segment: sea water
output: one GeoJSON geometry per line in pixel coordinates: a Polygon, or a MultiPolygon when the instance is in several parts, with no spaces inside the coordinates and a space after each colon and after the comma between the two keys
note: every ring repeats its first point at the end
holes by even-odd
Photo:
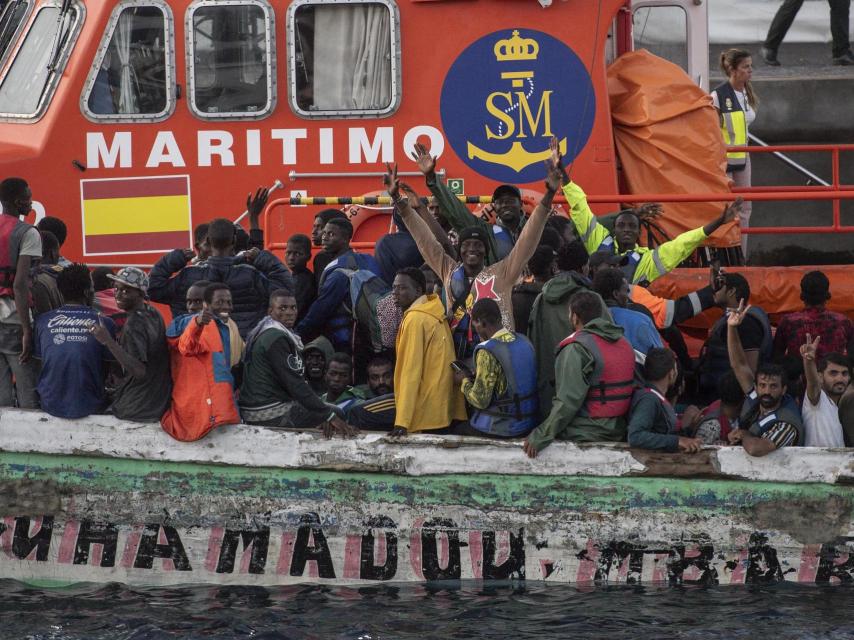
{"type": "Polygon", "coordinates": [[[480,583],[410,585],[390,584],[353,588],[310,585],[272,588],[193,586],[173,588],[133,588],[122,585],[82,585],[61,589],[42,589],[7,580],[1,581],[0,636],[3,640],[22,638],[37,640],[255,639],[353,640],[459,638],[652,640],[657,639],[854,639],[854,588],[847,586],[818,586],[787,583],[752,587],[599,586],[587,588],[537,583],[487,585],[480,583]]]}

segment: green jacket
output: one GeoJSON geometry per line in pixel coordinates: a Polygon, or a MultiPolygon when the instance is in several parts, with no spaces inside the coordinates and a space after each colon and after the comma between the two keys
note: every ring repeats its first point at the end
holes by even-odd
{"type": "Polygon", "coordinates": [[[302,356],[294,343],[282,331],[270,328],[264,331],[247,345],[247,352],[244,357],[244,370],[239,399],[241,408],[257,409],[280,403],[296,401],[308,410],[317,411],[328,409],[327,405],[314,392],[304,378],[304,368],[302,356]]]}
{"type": "MultiPolygon", "coordinates": [[[[574,331],[569,321],[569,300],[576,292],[590,290],[589,281],[583,276],[574,272],[561,272],[544,284],[542,291],[535,300],[531,308],[528,327],[528,336],[534,347],[538,368],[538,386],[541,416],[547,416],[550,412],[555,390],[555,352],[560,342],[574,331]]],[[[611,317],[603,301],[603,317],[610,321],[611,317]]]]}
{"type": "MultiPolygon", "coordinates": [[[[436,179],[425,182],[438,203],[440,211],[455,231],[459,232],[466,228],[474,226],[481,228],[488,239],[487,253],[485,262],[487,266],[497,262],[506,256],[499,255],[498,247],[494,237],[493,225],[472,213],[464,203],[459,200],[441,180],[436,179]]],[[[518,227],[514,230],[498,225],[507,230],[515,241],[518,237],[527,219],[523,213],[518,227]]]]}
{"type": "Polygon", "coordinates": [[[562,188],[570,208],[570,214],[578,234],[590,255],[602,248],[605,241],[611,239],[610,247],[617,253],[624,255],[633,251],[639,255],[639,262],[634,272],[630,285],[645,281],[650,282],[674,269],[684,260],[707,238],[702,227],[685,232],[653,250],[647,247],[637,246],[629,250],[618,248],[609,231],[590,210],[584,191],[576,183],[571,182],[562,188]]]}
{"type": "MultiPolygon", "coordinates": [[[[622,441],[626,440],[626,421],[624,417],[610,418],[594,418],[577,416],[578,411],[583,405],[589,389],[589,380],[594,370],[595,359],[580,343],[574,342],[560,350],[555,363],[556,381],[555,395],[548,417],[528,437],[528,441],[535,446],[538,451],[546,447],[555,439],[570,440],[577,442],[622,441]]],[[[623,336],[623,329],[602,318],[597,318],[584,325],[585,330],[610,341],[614,341],[623,336]]]]}

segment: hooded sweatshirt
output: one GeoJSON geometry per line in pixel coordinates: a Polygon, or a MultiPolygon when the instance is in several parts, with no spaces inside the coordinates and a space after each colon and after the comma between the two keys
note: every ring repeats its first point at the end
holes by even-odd
{"type": "MultiPolygon", "coordinates": [[[[538,366],[538,384],[541,416],[547,416],[550,412],[555,389],[555,351],[560,342],[574,331],[569,320],[569,300],[577,292],[590,290],[590,281],[582,275],[575,272],[561,272],[544,284],[542,292],[535,300],[530,313],[528,335],[534,347],[538,366]]],[[[603,301],[602,317],[611,320],[610,315],[603,301]]]]}
{"type": "Polygon", "coordinates": [[[394,374],[394,383],[396,406],[395,424],[412,432],[446,428],[454,420],[466,420],[466,413],[464,400],[458,386],[454,384],[453,373],[450,364],[455,358],[453,340],[440,299],[434,293],[419,297],[405,312],[396,341],[397,356],[394,374]]]}
{"type": "MultiPolygon", "coordinates": [[[[570,440],[577,442],[624,441],[626,437],[626,416],[611,418],[591,418],[577,415],[583,405],[589,389],[589,381],[594,371],[595,360],[589,351],[579,342],[573,342],[560,350],[555,365],[557,387],[549,416],[528,437],[528,441],[540,451],[555,439],[570,440]]],[[[621,328],[602,318],[597,318],[585,324],[584,330],[613,343],[624,336],[621,328]]]]}

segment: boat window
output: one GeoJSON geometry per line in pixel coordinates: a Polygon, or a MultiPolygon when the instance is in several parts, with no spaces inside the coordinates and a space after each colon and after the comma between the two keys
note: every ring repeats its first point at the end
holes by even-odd
{"type": "Polygon", "coordinates": [[[7,52],[20,28],[22,25],[31,5],[30,0],[14,0],[6,5],[0,15],[0,61],[4,60],[7,52]]]}
{"type": "Polygon", "coordinates": [[[39,117],[44,110],[59,80],[71,47],[78,34],[83,10],[79,5],[68,2],[61,7],[52,5],[44,6],[39,10],[0,85],[0,116],[4,117],[33,119],[39,117]]]}
{"type": "Polygon", "coordinates": [[[634,45],[635,49],[645,49],[658,56],[676,64],[688,73],[688,17],[683,7],[672,5],[638,7],[633,14],[633,23],[634,45]]]}
{"type": "Polygon", "coordinates": [[[399,16],[397,7],[392,1],[364,2],[345,0],[296,0],[288,7],[289,91],[291,106],[297,114],[306,117],[380,117],[394,113],[400,101],[400,81],[399,16]]]}
{"type": "Polygon", "coordinates": [[[142,120],[161,119],[169,114],[174,104],[173,93],[174,81],[171,13],[166,5],[141,5],[135,3],[131,6],[120,6],[115,9],[108,25],[102,45],[99,49],[86,85],[83,112],[92,119],[117,120],[142,120]]]}
{"type": "Polygon", "coordinates": [[[190,39],[188,50],[188,76],[190,83],[190,101],[192,110],[203,119],[228,118],[260,118],[270,114],[275,104],[275,73],[272,54],[273,22],[272,9],[262,2],[248,1],[233,2],[219,0],[212,2],[206,1],[191,7],[188,13],[188,31],[190,39]]]}

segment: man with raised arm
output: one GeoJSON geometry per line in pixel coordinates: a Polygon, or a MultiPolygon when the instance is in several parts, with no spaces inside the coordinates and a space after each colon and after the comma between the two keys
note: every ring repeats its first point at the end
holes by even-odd
{"type": "Polygon", "coordinates": [[[464,359],[471,356],[475,345],[479,340],[471,325],[469,314],[474,303],[481,299],[494,299],[500,306],[503,326],[509,331],[514,331],[512,304],[512,289],[535,250],[547,221],[553,198],[560,184],[558,140],[553,139],[551,144],[553,157],[545,163],[547,172],[544,194],[507,257],[487,267],[486,258],[493,233],[477,226],[468,227],[459,234],[460,261],[451,258],[428,226],[413,210],[407,198],[401,197],[396,167],[389,166],[385,180],[388,191],[413,237],[424,260],[442,280],[445,291],[446,309],[453,334],[457,356],[464,359]]]}
{"type": "Polygon", "coordinates": [[[746,396],[739,420],[739,428],[729,432],[728,439],[731,444],[741,444],[750,456],[763,456],[783,447],[803,444],[804,440],[801,414],[794,400],[787,393],[785,370],[780,365],[765,363],[761,364],[754,375],[742,345],[738,329],[748,313],[749,308],[742,299],[738,308],[727,310],[728,350],[731,366],[746,396]]]}
{"type": "Polygon", "coordinates": [[[832,352],[817,360],[818,351],[821,335],[817,335],[813,341],[811,334],[806,333],[806,341],[800,348],[806,380],[806,391],[801,411],[803,417],[805,436],[804,446],[825,447],[845,447],[839,408],[840,401],[850,382],[850,365],[847,357],[837,352],[832,352]]]}
{"type": "Polygon", "coordinates": [[[570,179],[564,170],[563,174],[563,192],[571,209],[571,217],[579,236],[590,254],[600,251],[608,251],[622,256],[622,268],[630,284],[650,282],[674,269],[684,260],[705,240],[721,226],[734,220],[743,203],[741,198],[724,208],[719,217],[702,227],[685,232],[654,249],[637,245],[640,235],[640,219],[632,209],[617,215],[612,235],[597,219],[590,209],[584,191],[570,179]]]}
{"type": "Polygon", "coordinates": [[[416,144],[412,156],[425,178],[426,184],[438,203],[440,212],[444,215],[452,227],[459,232],[471,227],[480,229],[486,244],[486,264],[493,264],[508,256],[520,237],[525,224],[525,218],[522,208],[521,192],[516,186],[507,184],[500,185],[494,190],[492,204],[496,218],[496,224],[491,224],[474,215],[438,178],[435,171],[437,157],[432,156],[424,145],[416,144]]]}

